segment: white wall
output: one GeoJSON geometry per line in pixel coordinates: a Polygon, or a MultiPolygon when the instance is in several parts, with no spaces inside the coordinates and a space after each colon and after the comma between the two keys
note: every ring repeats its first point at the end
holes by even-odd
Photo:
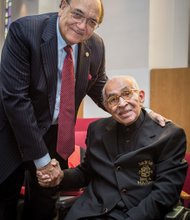
{"type": "Polygon", "coordinates": [[[54,12],[58,11],[60,0],[55,0],[57,1],[53,0],[39,0],[39,13],[44,13],[49,11],[54,12]]]}
{"type": "Polygon", "coordinates": [[[190,0],[151,0],[150,3],[150,29],[149,52],[149,68],[159,68],[164,67],[168,68],[173,67],[185,67],[188,65],[189,33],[189,18],[190,4],[190,0]]]}
{"type": "Polygon", "coordinates": [[[12,0],[12,21],[13,21],[18,18],[21,17],[28,15],[33,15],[38,14],[38,0],[12,0]]]}

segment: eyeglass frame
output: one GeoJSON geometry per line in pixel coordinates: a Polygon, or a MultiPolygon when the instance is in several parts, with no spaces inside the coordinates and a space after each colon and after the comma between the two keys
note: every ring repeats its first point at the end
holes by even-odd
{"type": "Polygon", "coordinates": [[[84,12],[81,11],[80,13],[80,10],[76,9],[73,8],[70,4],[71,3],[65,2],[69,5],[67,6],[70,6],[70,12],[73,20],[78,23],[83,23],[85,19],[85,23],[89,29],[90,27],[92,31],[93,29],[93,31],[99,27],[99,23],[92,18],[84,16],[82,13],[84,12]],[[89,21],[91,21],[95,23],[95,27],[92,27],[89,23],[89,21]],[[76,18],[73,16],[80,16],[80,18],[76,18]]]}
{"type": "Polygon", "coordinates": [[[120,95],[116,95],[115,93],[115,95],[111,95],[107,98],[106,103],[112,107],[118,106],[118,105],[120,102],[120,98],[121,98],[125,101],[129,101],[132,97],[135,91],[136,92],[140,90],[137,89],[130,89],[122,91],[120,95]],[[112,98],[117,98],[117,102],[116,100],[117,103],[113,104],[110,103],[111,99],[110,101],[108,100],[112,98]],[[124,93],[127,93],[125,92],[129,92],[128,98],[124,97],[124,93]]]}

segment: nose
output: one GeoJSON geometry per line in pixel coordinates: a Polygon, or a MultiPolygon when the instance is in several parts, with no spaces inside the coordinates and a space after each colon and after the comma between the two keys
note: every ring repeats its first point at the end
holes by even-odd
{"type": "Polygon", "coordinates": [[[88,20],[85,18],[84,18],[80,20],[81,21],[77,23],[79,24],[77,24],[79,28],[84,29],[87,27],[88,20]]]}
{"type": "Polygon", "coordinates": [[[120,96],[119,99],[119,101],[118,106],[122,106],[121,107],[129,103],[124,99],[124,98],[120,96]]]}

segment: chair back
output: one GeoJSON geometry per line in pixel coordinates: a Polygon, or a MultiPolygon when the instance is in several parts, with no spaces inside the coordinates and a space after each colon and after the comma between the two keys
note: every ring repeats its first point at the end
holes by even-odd
{"type": "Polygon", "coordinates": [[[86,145],[85,143],[87,130],[90,123],[94,121],[98,120],[98,118],[77,118],[75,128],[75,144],[81,147],[82,148],[86,149],[86,145]]]}
{"type": "Polygon", "coordinates": [[[75,128],[75,150],[69,158],[68,160],[68,164],[70,168],[73,168],[77,166],[81,161],[84,155],[84,153],[86,149],[86,142],[85,144],[86,138],[87,130],[90,123],[99,119],[100,118],[77,118],[75,128]]]}

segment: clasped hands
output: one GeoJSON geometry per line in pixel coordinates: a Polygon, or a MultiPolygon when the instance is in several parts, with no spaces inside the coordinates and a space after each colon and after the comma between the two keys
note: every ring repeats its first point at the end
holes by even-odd
{"type": "Polygon", "coordinates": [[[38,182],[41,186],[46,187],[54,187],[58,185],[61,181],[64,175],[64,174],[60,167],[59,163],[56,159],[52,159],[47,165],[41,168],[37,169],[36,173],[38,180],[38,182]]]}

